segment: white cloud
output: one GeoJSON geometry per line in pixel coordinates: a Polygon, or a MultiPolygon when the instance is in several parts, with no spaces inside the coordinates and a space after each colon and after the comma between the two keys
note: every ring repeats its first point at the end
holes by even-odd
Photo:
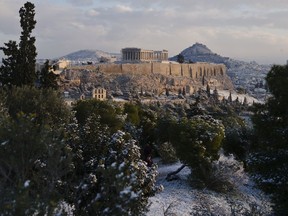
{"type": "MultiPolygon", "coordinates": [[[[212,50],[221,55],[254,60],[263,62],[269,60],[283,62],[283,59],[288,58],[288,31],[287,27],[288,7],[286,0],[263,1],[257,0],[223,0],[219,1],[203,0],[199,1],[193,0],[112,0],[107,1],[93,0],[35,0],[37,25],[34,33],[36,37],[39,57],[56,57],[80,49],[90,48],[101,49],[105,51],[120,52],[121,48],[128,46],[136,46],[151,49],[168,49],[170,55],[174,55],[196,42],[204,43],[212,50]]],[[[18,10],[27,0],[0,0],[0,46],[9,39],[19,38],[21,29],[20,30],[18,10]]]]}
{"type": "Polygon", "coordinates": [[[130,7],[125,5],[117,5],[115,9],[116,9],[117,12],[123,13],[127,12],[131,12],[134,10],[130,7]]]}

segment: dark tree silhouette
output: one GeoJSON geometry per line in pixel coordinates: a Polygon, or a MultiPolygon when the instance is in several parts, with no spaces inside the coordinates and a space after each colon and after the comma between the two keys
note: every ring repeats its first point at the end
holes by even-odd
{"type": "Polygon", "coordinates": [[[50,65],[48,60],[47,60],[44,65],[44,66],[39,74],[39,78],[40,88],[52,88],[56,90],[59,87],[57,81],[59,77],[59,75],[54,74],[53,71],[53,66],[50,65]]]}
{"type": "Polygon", "coordinates": [[[183,55],[182,54],[178,54],[177,57],[177,62],[180,63],[184,63],[185,59],[183,55]]]}
{"type": "Polygon", "coordinates": [[[31,36],[32,31],[35,27],[36,21],[34,18],[35,14],[35,5],[29,2],[26,2],[23,7],[21,7],[19,11],[20,19],[20,24],[22,29],[20,39],[19,45],[14,41],[10,41],[4,44],[6,46],[0,48],[8,58],[2,60],[3,64],[0,70],[0,82],[4,85],[10,86],[14,85],[18,86],[27,85],[33,86],[37,78],[35,69],[37,52],[36,53],[35,41],[36,41],[35,37],[31,36]]]}

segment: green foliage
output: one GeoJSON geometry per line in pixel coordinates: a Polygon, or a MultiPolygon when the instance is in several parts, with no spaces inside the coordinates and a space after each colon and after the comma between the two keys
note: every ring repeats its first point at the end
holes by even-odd
{"type": "Polygon", "coordinates": [[[36,73],[35,69],[37,52],[36,54],[35,40],[36,41],[35,37],[31,36],[32,31],[35,27],[37,21],[34,19],[35,13],[35,5],[29,2],[26,2],[23,7],[20,8],[19,12],[20,18],[20,22],[22,30],[20,38],[19,49],[19,56],[18,54],[19,60],[18,77],[18,81],[15,85],[34,85],[36,80],[36,73]]]}
{"type": "Polygon", "coordinates": [[[168,142],[164,142],[157,145],[157,151],[159,155],[160,156],[163,163],[173,163],[177,161],[178,161],[178,156],[177,158],[176,152],[172,144],[168,142]]]}
{"type": "Polygon", "coordinates": [[[5,103],[9,113],[13,118],[17,118],[18,113],[23,113],[27,115],[31,114],[35,116],[35,121],[40,124],[46,124],[52,125],[59,126],[67,121],[70,115],[70,111],[61,98],[59,93],[51,89],[42,89],[40,90],[34,87],[26,86],[21,87],[13,87],[8,91],[4,90],[0,90],[0,94],[5,95],[2,97],[6,98],[5,103]]]}
{"type": "Polygon", "coordinates": [[[243,161],[245,161],[250,145],[251,136],[251,131],[244,127],[240,127],[242,128],[234,128],[226,129],[225,138],[223,142],[223,148],[226,155],[232,154],[235,155],[236,159],[243,161]]]}
{"type": "Polygon", "coordinates": [[[285,215],[288,213],[287,202],[287,194],[285,196],[285,191],[287,192],[287,187],[288,177],[287,173],[288,162],[287,158],[288,146],[288,92],[288,66],[284,66],[274,65],[267,75],[266,80],[270,91],[272,95],[265,104],[260,105],[255,103],[253,120],[255,132],[254,136],[253,151],[250,156],[249,161],[249,168],[252,173],[258,175],[257,181],[264,190],[272,194],[274,198],[276,214],[285,215]]]}
{"type": "Polygon", "coordinates": [[[155,142],[156,138],[155,129],[156,129],[157,115],[150,107],[142,107],[139,111],[140,123],[141,135],[139,138],[139,143],[142,147],[147,145],[148,144],[152,144],[155,142]]]}
{"type": "Polygon", "coordinates": [[[134,125],[139,125],[140,121],[139,112],[139,108],[138,106],[131,103],[125,103],[124,106],[124,114],[127,114],[127,118],[126,120],[134,125]]]}
{"type": "Polygon", "coordinates": [[[93,114],[99,115],[101,116],[100,123],[103,124],[107,125],[112,132],[115,132],[120,129],[123,128],[123,123],[124,125],[123,119],[121,116],[122,112],[120,108],[114,103],[112,103],[105,101],[101,101],[93,99],[90,100],[78,101],[74,107],[73,108],[74,111],[76,111],[76,115],[77,121],[81,124],[85,124],[85,123],[89,116],[93,114]]]}
{"type": "Polygon", "coordinates": [[[8,43],[4,43],[4,45],[7,47],[0,47],[4,54],[4,55],[8,57],[6,59],[2,58],[2,65],[0,68],[0,81],[3,86],[10,86],[14,84],[15,84],[15,80],[17,79],[17,74],[16,70],[17,72],[18,46],[16,42],[17,41],[9,41],[8,43]]]}
{"type": "Polygon", "coordinates": [[[70,149],[63,140],[64,128],[53,129],[47,125],[39,125],[35,120],[35,115],[31,114],[18,113],[16,117],[10,118],[7,113],[1,113],[0,132],[0,211],[0,215],[30,215],[37,214],[41,215],[48,214],[52,214],[62,197],[58,189],[61,185],[61,179],[71,171],[70,160],[70,149]]]}
{"type": "Polygon", "coordinates": [[[0,81],[3,86],[10,86],[14,85],[18,86],[27,85],[34,86],[36,79],[35,64],[36,66],[36,56],[37,56],[35,44],[35,37],[31,36],[32,31],[35,27],[36,21],[34,18],[35,14],[35,9],[34,4],[27,2],[21,7],[19,11],[21,28],[22,28],[19,45],[14,41],[10,41],[4,44],[7,47],[0,47],[0,48],[8,58],[2,60],[3,64],[0,69],[0,81]]]}
{"type": "Polygon", "coordinates": [[[52,66],[50,64],[49,66],[49,61],[47,60],[44,65],[44,66],[41,71],[38,75],[39,75],[39,80],[40,88],[51,88],[57,90],[59,87],[57,81],[59,79],[59,75],[54,74],[52,70],[52,66]]]}
{"type": "Polygon", "coordinates": [[[204,185],[208,185],[212,172],[212,162],[218,159],[222,141],[224,137],[224,126],[218,121],[208,116],[195,116],[188,120],[183,120],[178,123],[174,126],[174,132],[172,136],[172,143],[176,150],[176,153],[178,157],[183,163],[188,165],[192,169],[193,175],[198,181],[200,180],[204,185]]]}
{"type": "Polygon", "coordinates": [[[135,145],[135,141],[131,139],[129,135],[119,131],[113,134],[111,138],[107,127],[101,125],[101,117],[94,114],[86,120],[86,124],[78,129],[79,136],[73,139],[74,162],[77,175],[75,175],[70,185],[73,192],[70,196],[69,202],[75,206],[75,214],[80,215],[139,215],[142,211],[146,210],[148,199],[154,192],[155,187],[156,167],[148,168],[140,157],[140,151],[139,147],[135,145]]]}

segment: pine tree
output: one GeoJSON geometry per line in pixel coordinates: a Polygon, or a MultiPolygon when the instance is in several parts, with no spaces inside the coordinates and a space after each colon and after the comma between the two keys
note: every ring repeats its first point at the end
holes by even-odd
{"type": "Polygon", "coordinates": [[[274,199],[276,214],[279,215],[287,215],[288,213],[287,202],[288,204],[287,195],[288,190],[287,186],[288,178],[287,172],[288,162],[288,108],[288,67],[286,66],[274,65],[267,75],[266,80],[272,95],[265,104],[254,104],[254,113],[253,120],[255,132],[255,141],[252,146],[254,151],[250,163],[250,169],[261,178],[257,179],[264,190],[272,194],[274,199]]]}
{"type": "Polygon", "coordinates": [[[195,183],[204,184],[201,186],[209,186],[209,182],[211,181],[212,171],[212,161],[219,159],[219,151],[221,147],[224,136],[224,126],[218,121],[214,119],[210,116],[203,115],[203,116],[198,115],[193,117],[189,120],[182,120],[176,124],[172,125],[173,129],[173,133],[171,135],[171,141],[176,151],[176,153],[181,162],[186,165],[193,170],[193,177],[196,181],[195,183]]]}
{"type": "Polygon", "coordinates": [[[0,81],[3,86],[10,86],[15,85],[19,86],[26,85],[34,85],[37,77],[36,76],[35,65],[36,67],[36,58],[37,54],[35,44],[36,39],[31,35],[32,31],[35,27],[36,21],[34,18],[35,14],[34,4],[27,2],[21,7],[19,11],[20,19],[20,23],[22,30],[20,38],[20,42],[18,46],[16,41],[10,41],[4,44],[7,47],[0,47],[0,48],[8,58],[2,60],[3,64],[0,70],[0,81]]]}

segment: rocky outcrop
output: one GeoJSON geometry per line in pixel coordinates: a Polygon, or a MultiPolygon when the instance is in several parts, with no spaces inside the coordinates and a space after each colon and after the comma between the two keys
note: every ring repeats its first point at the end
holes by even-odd
{"type": "MultiPolygon", "coordinates": [[[[105,67],[101,67],[101,65],[95,66],[86,66],[68,69],[61,73],[62,85],[64,91],[69,91],[71,96],[75,95],[75,98],[81,92],[91,91],[91,89],[101,86],[107,90],[108,95],[113,96],[121,96],[127,98],[136,98],[141,94],[145,93],[147,95],[154,96],[156,97],[169,92],[169,94],[178,94],[180,91],[186,94],[192,94],[200,88],[205,88],[208,83],[211,88],[224,89],[233,89],[232,83],[222,67],[217,68],[219,70],[216,74],[216,69],[212,71],[213,65],[208,68],[208,64],[200,70],[201,67],[195,67],[198,65],[193,65],[193,69],[189,70],[187,65],[175,65],[175,72],[162,73],[155,71],[151,71],[152,66],[146,63],[145,67],[149,66],[150,72],[141,73],[141,70],[136,69],[139,65],[134,64],[132,69],[123,73],[119,73],[119,71],[110,72],[104,71],[105,67]],[[74,80],[80,80],[80,85],[76,86],[71,82],[74,80]],[[181,67],[187,67],[187,75],[183,72],[186,71],[186,70],[181,67]]],[[[112,65],[111,68],[117,68],[112,65]]]]}

